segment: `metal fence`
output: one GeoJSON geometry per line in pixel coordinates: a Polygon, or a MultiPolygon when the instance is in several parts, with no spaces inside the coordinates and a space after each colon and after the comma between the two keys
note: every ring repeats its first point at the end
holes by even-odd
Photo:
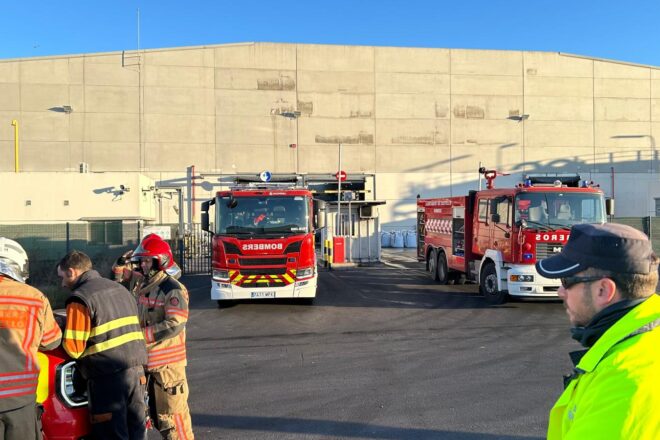
{"type": "MultiPolygon", "coordinates": [[[[105,221],[73,222],[50,224],[8,225],[0,225],[0,236],[10,238],[20,243],[28,254],[30,267],[31,283],[37,285],[59,285],[59,280],[56,275],[56,263],[70,250],[79,250],[89,255],[98,271],[105,276],[110,276],[112,263],[123,253],[136,248],[144,233],[144,223],[140,221],[109,220],[105,221]]],[[[160,226],[169,227],[171,239],[167,240],[172,249],[175,260],[186,274],[198,274],[211,273],[211,245],[210,234],[201,230],[200,224],[187,225],[180,233],[178,224],[160,226]]]]}
{"type": "Polygon", "coordinates": [[[625,224],[633,227],[643,232],[651,239],[654,250],[656,254],[660,255],[660,217],[648,216],[646,217],[625,217],[615,218],[611,220],[615,223],[625,224]]]}
{"type": "Polygon", "coordinates": [[[140,239],[142,226],[141,222],[105,221],[101,222],[72,222],[52,224],[0,225],[0,236],[8,237],[20,243],[28,253],[30,269],[31,281],[35,285],[48,284],[58,284],[55,267],[58,261],[69,251],[74,249],[82,251],[89,255],[97,269],[104,275],[109,275],[112,263],[121,254],[136,247],[140,239]]]}

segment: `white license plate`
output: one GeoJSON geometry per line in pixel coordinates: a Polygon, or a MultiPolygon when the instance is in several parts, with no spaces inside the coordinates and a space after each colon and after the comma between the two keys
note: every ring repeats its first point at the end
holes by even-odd
{"type": "Polygon", "coordinates": [[[254,291],[256,292],[251,292],[251,298],[275,298],[275,291],[254,291]]]}

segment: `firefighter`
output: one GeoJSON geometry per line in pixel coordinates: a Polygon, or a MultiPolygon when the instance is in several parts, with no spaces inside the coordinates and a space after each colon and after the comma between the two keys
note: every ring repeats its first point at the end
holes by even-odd
{"type": "Polygon", "coordinates": [[[37,350],[52,350],[60,344],[61,332],[54,318],[49,301],[39,290],[25,284],[28,274],[28,257],[21,245],[7,238],[0,237],[0,342],[3,346],[0,361],[0,438],[7,440],[26,440],[41,439],[41,432],[38,422],[38,410],[35,405],[39,366],[37,359],[37,350]]]}
{"type": "MultiPolygon", "coordinates": [[[[135,262],[130,261],[134,250],[129,250],[120,256],[115,262],[112,267],[113,276],[116,281],[121,283],[127,287],[132,293],[136,284],[142,276],[135,262]]],[[[168,264],[166,268],[167,274],[177,279],[181,277],[181,270],[175,262],[170,248],[168,259],[168,264]]],[[[156,234],[148,234],[143,239],[141,244],[147,243],[152,240],[157,241],[164,241],[161,237],[156,234]]]]}
{"type": "Polygon", "coordinates": [[[147,359],[145,341],[139,325],[135,300],[125,288],[115,282],[101,277],[92,267],[92,262],[86,254],[78,251],[71,251],[59,261],[57,268],[58,276],[62,277],[62,286],[71,289],[72,293],[66,302],[67,319],[62,348],[75,360],[83,378],[87,381],[88,401],[93,439],[144,439],[146,432],[146,406],[145,401],[146,379],[144,369],[147,359]]]}
{"type": "Polygon", "coordinates": [[[172,276],[168,275],[165,269],[172,266],[171,250],[168,244],[161,239],[145,239],[132,254],[132,259],[138,266],[142,276],[138,277],[134,292],[137,296],[140,322],[147,342],[148,356],[147,370],[150,399],[151,416],[164,439],[173,440],[182,439],[193,440],[191,420],[187,401],[189,391],[185,373],[186,359],[186,334],[185,325],[187,321],[189,297],[186,288],[172,276]]]}

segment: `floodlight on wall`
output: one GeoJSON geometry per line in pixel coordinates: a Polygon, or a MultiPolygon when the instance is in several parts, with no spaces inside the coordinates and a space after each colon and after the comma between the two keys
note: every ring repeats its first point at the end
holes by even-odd
{"type": "Polygon", "coordinates": [[[282,112],[281,111],[280,116],[286,117],[284,118],[294,119],[298,118],[301,114],[301,112],[299,111],[284,111],[286,112],[282,112]]]}
{"type": "Polygon", "coordinates": [[[73,108],[69,105],[63,105],[62,107],[62,111],[65,113],[69,114],[73,112],[73,108]]]}
{"type": "Polygon", "coordinates": [[[529,118],[529,114],[523,114],[521,115],[512,115],[507,118],[508,119],[520,122],[523,121],[527,120],[529,118]]]}

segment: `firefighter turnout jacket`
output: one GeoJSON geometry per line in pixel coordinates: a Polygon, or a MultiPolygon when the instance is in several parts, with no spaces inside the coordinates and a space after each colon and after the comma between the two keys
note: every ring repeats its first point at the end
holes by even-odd
{"type": "Polygon", "coordinates": [[[631,310],[605,332],[580,360],[576,367],[576,377],[572,380],[551,410],[548,431],[548,439],[642,439],[655,440],[660,433],[660,330],[660,296],[653,295],[631,310]]]}
{"type": "Polygon", "coordinates": [[[61,332],[54,318],[50,303],[40,291],[30,286],[0,275],[0,339],[3,347],[0,359],[0,413],[35,403],[39,368],[37,357],[37,350],[52,350],[60,344],[61,332]]]}
{"type": "Polygon", "coordinates": [[[138,298],[138,306],[140,322],[143,330],[148,352],[147,371],[156,371],[167,366],[183,366],[187,365],[186,354],[186,334],[185,325],[188,319],[188,293],[186,289],[181,283],[169,276],[164,271],[159,271],[150,279],[141,278],[136,287],[138,298]]]}
{"type": "Polygon", "coordinates": [[[125,370],[129,368],[145,365],[147,360],[145,343],[139,323],[135,301],[132,295],[120,285],[110,280],[102,278],[94,269],[82,274],[72,290],[72,294],[67,301],[67,321],[63,346],[65,350],[72,358],[77,359],[77,363],[83,376],[88,379],[125,370]]]}
{"type": "Polygon", "coordinates": [[[137,295],[140,322],[147,342],[148,357],[147,368],[149,379],[150,405],[155,423],[163,438],[170,440],[183,439],[190,440],[194,438],[188,404],[188,386],[185,372],[186,360],[186,332],[185,328],[189,312],[189,297],[186,288],[178,281],[163,271],[159,271],[149,279],[139,276],[134,290],[137,295]]]}

